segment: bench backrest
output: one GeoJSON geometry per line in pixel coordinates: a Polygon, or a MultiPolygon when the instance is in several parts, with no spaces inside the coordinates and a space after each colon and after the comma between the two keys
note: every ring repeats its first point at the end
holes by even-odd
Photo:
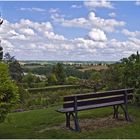
{"type": "Polygon", "coordinates": [[[110,91],[100,92],[93,93],[95,92],[90,93],[80,94],[76,95],[66,96],[62,99],[64,100],[63,108],[68,108],[75,107],[75,102],[77,107],[82,106],[98,104],[113,102],[118,101],[124,101],[125,104],[126,102],[127,104],[128,100],[132,99],[133,95],[132,97],[133,89],[131,88],[127,89],[114,90],[110,91]]]}

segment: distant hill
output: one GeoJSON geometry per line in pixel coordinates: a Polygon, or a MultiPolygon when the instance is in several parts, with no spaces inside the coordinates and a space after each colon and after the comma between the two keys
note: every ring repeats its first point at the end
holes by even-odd
{"type": "Polygon", "coordinates": [[[37,60],[28,60],[24,61],[18,61],[23,65],[29,64],[33,65],[37,65],[52,64],[53,65],[59,63],[63,63],[65,65],[99,65],[99,64],[103,65],[116,63],[118,61],[45,61],[41,60],[43,61],[37,60]]]}

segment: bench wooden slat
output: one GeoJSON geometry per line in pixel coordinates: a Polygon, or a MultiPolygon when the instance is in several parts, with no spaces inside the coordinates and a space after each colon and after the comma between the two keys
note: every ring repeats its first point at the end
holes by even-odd
{"type": "MultiPolygon", "coordinates": [[[[84,106],[98,104],[106,103],[118,101],[124,101],[124,95],[120,96],[117,96],[105,98],[100,98],[96,99],[92,100],[94,99],[90,100],[87,100],[77,101],[77,106],[79,107],[80,106],[84,106]]],[[[63,108],[69,108],[74,107],[74,102],[67,102],[69,103],[64,103],[63,106],[63,108]]],[[[129,94],[128,97],[128,101],[130,98],[131,100],[133,96],[131,95],[133,94],[129,94]]]]}
{"type": "Polygon", "coordinates": [[[133,89],[131,88],[129,89],[125,90],[127,89],[115,90],[103,92],[92,93],[94,92],[86,94],[75,95],[67,96],[66,96],[63,98],[64,102],[71,101],[73,101],[75,96],[77,97],[77,100],[82,100],[92,98],[104,97],[109,96],[119,95],[124,94],[127,90],[127,94],[133,93],[133,89]]]}
{"type": "MultiPolygon", "coordinates": [[[[112,102],[99,104],[90,105],[77,107],[77,111],[88,110],[98,108],[111,106],[115,105],[124,104],[124,101],[114,101],[116,102],[112,102]]],[[[74,108],[72,107],[70,108],[61,108],[56,111],[59,112],[64,113],[69,112],[73,112],[74,110],[74,108]]]]}

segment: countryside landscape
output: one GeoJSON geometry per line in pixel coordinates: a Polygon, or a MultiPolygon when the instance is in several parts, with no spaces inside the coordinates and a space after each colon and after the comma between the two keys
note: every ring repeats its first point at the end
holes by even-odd
{"type": "Polygon", "coordinates": [[[92,0],[88,1],[0,1],[0,10],[1,14],[0,21],[0,139],[140,139],[140,45],[140,20],[138,20],[140,9],[140,1],[123,1],[92,0]]]}

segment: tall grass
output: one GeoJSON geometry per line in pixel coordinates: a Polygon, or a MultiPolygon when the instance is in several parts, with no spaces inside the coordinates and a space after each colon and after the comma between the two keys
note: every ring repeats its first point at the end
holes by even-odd
{"type": "Polygon", "coordinates": [[[38,88],[36,92],[34,88],[31,92],[29,92],[30,90],[27,92],[28,91],[23,92],[22,90],[22,102],[17,106],[16,111],[18,111],[20,109],[27,110],[41,108],[47,108],[49,106],[57,105],[61,105],[62,101],[64,96],[69,95],[76,94],[87,93],[92,91],[92,89],[87,88],[83,88],[70,86],[65,88],[63,87],[64,88],[59,87],[54,90],[53,87],[49,89],[49,90],[45,88],[45,90],[38,90],[38,88]]]}

